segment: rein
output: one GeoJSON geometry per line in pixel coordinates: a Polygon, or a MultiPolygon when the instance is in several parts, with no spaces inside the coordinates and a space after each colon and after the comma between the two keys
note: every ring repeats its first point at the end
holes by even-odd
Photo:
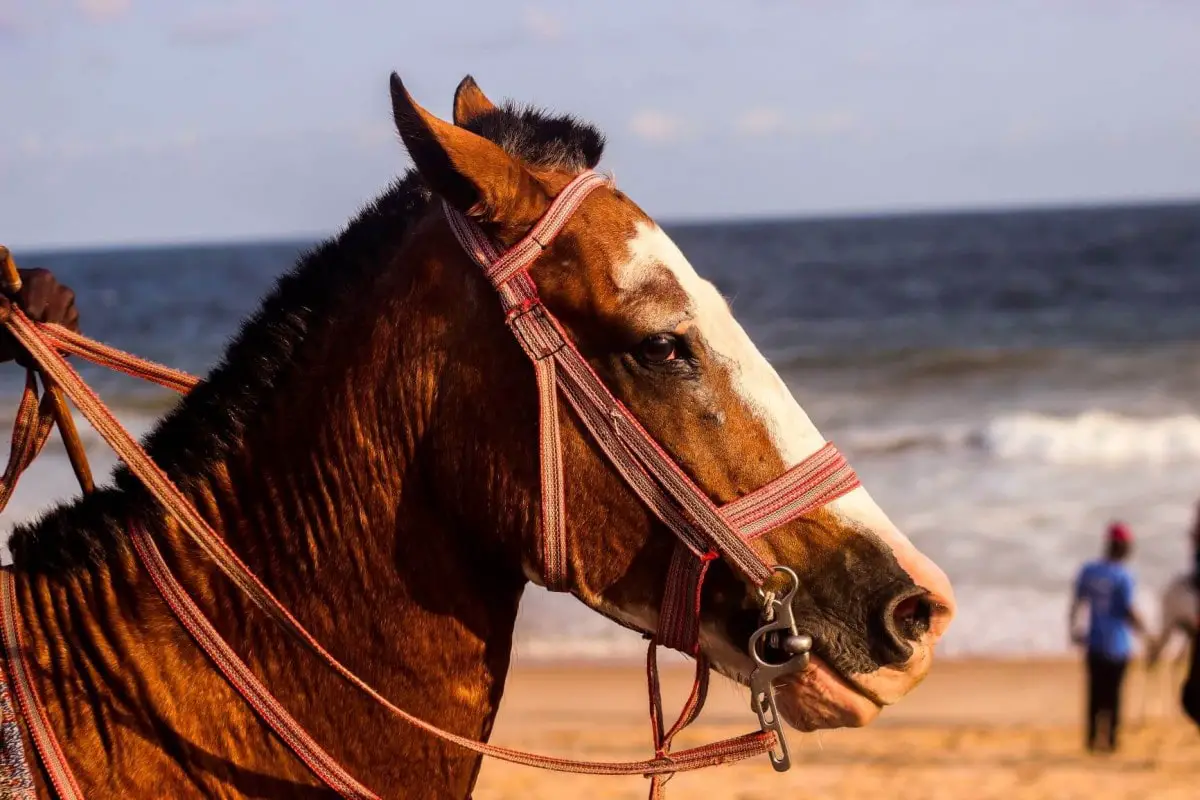
{"type": "MultiPolygon", "coordinates": [[[[651,640],[646,660],[655,758],[630,762],[590,762],[536,754],[479,742],[445,731],[397,707],[333,657],[267,589],[151,459],[61,355],[67,353],[186,394],[200,379],[102,344],[57,325],[34,323],[13,303],[0,304],[0,321],[33,360],[16,418],[8,466],[0,480],[0,511],[6,504],[21,473],[39,453],[57,421],[85,493],[92,489],[82,448],[58,391],[64,393],[195,543],[256,604],[350,684],[401,719],[431,735],[482,755],[549,770],[600,775],[643,775],[651,778],[651,798],[659,798],[670,775],[767,753],[777,770],[787,769],[789,758],[774,702],[772,679],[807,667],[811,641],[796,629],[789,602],[798,585],[788,568],[766,564],[749,545],[756,538],[851,491],[860,483],[842,455],[830,443],[767,485],[725,506],[717,507],[605,386],[540,299],[528,271],[590,192],[608,181],[590,170],[572,181],[523,240],[502,254],[473,222],[447,206],[444,213],[464,251],[482,267],[500,296],[508,325],[534,365],[539,397],[539,437],[542,486],[540,540],[545,585],[553,591],[569,591],[569,563],[557,395],[562,394],[617,471],[644,503],[680,539],[668,570],[659,632],[651,640]],[[709,666],[699,649],[700,592],[709,564],[719,556],[760,590],[765,623],[752,638],[752,705],[762,724],[759,731],[672,753],[671,739],[698,716],[707,694],[709,666]],[[681,715],[668,730],[664,725],[655,652],[659,643],[683,651],[696,659],[696,680],[681,715]],[[791,578],[790,590],[781,598],[762,587],[775,572],[791,578]],[[768,644],[790,655],[782,664],[764,660],[768,644]],[[38,376],[48,391],[39,402],[38,376]]],[[[130,535],[135,552],[171,610],[231,684],[317,777],[344,798],[376,799],[314,741],[222,639],[169,570],[150,534],[135,525],[130,535]]],[[[56,794],[65,800],[83,798],[32,681],[20,632],[15,576],[11,568],[0,569],[0,610],[5,657],[30,734],[56,794]]],[[[9,292],[21,286],[11,259],[4,259],[9,292]]]]}

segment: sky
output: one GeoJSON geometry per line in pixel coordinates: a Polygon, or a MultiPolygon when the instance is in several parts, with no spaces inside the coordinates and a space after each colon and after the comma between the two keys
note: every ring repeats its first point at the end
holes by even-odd
{"type": "Polygon", "coordinates": [[[507,97],[577,114],[599,125],[610,141],[603,165],[647,212],[663,221],[1121,202],[1200,198],[1200,3],[1195,0],[878,0],[686,0],[396,2],[391,0],[0,0],[0,242],[26,248],[327,235],[337,230],[409,164],[391,125],[388,74],[396,69],[420,103],[446,117],[457,81],[470,72],[494,100],[507,97]]]}

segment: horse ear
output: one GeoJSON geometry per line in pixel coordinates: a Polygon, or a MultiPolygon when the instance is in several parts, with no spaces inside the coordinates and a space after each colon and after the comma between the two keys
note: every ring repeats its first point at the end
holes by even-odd
{"type": "Polygon", "coordinates": [[[457,126],[463,126],[480,116],[496,110],[496,106],[492,102],[482,91],[471,75],[467,75],[460,83],[455,92],[454,98],[453,121],[457,126]]]}
{"type": "Polygon", "coordinates": [[[458,210],[480,221],[497,225],[503,234],[520,235],[540,218],[550,203],[545,191],[520,161],[489,140],[437,118],[416,103],[409,94],[397,74],[391,74],[391,94],[396,127],[419,172],[431,189],[458,210]]]}

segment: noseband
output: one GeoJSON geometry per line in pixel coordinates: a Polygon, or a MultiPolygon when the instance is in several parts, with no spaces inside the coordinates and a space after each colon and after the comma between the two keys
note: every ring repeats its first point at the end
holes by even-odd
{"type": "Polygon", "coordinates": [[[781,772],[789,768],[789,756],[775,706],[772,679],[807,667],[811,640],[797,629],[789,603],[799,585],[795,573],[781,565],[767,564],[749,544],[755,539],[841,497],[861,484],[842,454],[829,443],[763,487],[719,508],[611,392],[584,358],[553,314],[543,305],[529,271],[592,191],[610,184],[606,177],[589,169],[567,184],[529,233],[512,248],[501,253],[476,223],[443,201],[443,209],[460,246],[480,266],[499,295],[508,326],[533,364],[538,388],[541,489],[540,543],[543,581],[550,591],[570,591],[561,439],[557,397],[563,396],[615,469],[644,503],[679,538],[668,569],[659,626],[651,641],[695,656],[704,670],[699,645],[701,587],[710,562],[719,557],[760,591],[765,625],[751,638],[750,654],[755,664],[751,679],[752,705],[764,730],[778,733],[778,750],[771,753],[772,764],[781,772]],[[761,590],[774,572],[789,579],[782,597],[761,590]],[[779,664],[763,660],[769,649],[791,656],[779,664]],[[781,647],[765,647],[782,635],[781,647]]]}

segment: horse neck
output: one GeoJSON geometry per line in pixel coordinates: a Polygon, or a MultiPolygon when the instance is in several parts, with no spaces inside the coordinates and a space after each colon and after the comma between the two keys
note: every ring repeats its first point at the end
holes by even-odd
{"type": "MultiPolygon", "coordinates": [[[[445,284],[462,278],[419,249],[401,256],[405,269],[385,272],[297,353],[304,363],[277,391],[258,424],[247,429],[242,446],[194,485],[193,496],[256,574],[333,652],[346,654],[347,666],[387,686],[389,676],[423,675],[427,684],[441,677],[431,662],[486,664],[488,673],[505,670],[523,581],[518,562],[489,531],[481,530],[446,504],[444,452],[453,446],[448,437],[469,435],[435,408],[433,399],[439,391],[456,390],[454,344],[462,334],[446,316],[459,293],[445,284]]],[[[253,612],[241,596],[223,591],[226,618],[236,621],[253,612]]]]}
{"type": "MultiPolygon", "coordinates": [[[[296,349],[296,365],[258,405],[262,413],[247,420],[241,440],[224,455],[193,474],[172,474],[197,508],[267,586],[331,653],[400,706],[475,739],[488,736],[506,673],[523,578],[518,557],[444,500],[462,495],[439,490],[449,466],[444,456],[462,444],[445,440],[458,423],[453,412],[439,412],[434,397],[461,385],[451,353],[452,328],[438,264],[417,262],[398,274],[381,273],[375,286],[363,287],[357,307],[340,313],[296,349]]],[[[404,751],[404,736],[425,737],[383,716],[270,623],[216,571],[172,521],[159,518],[156,537],[167,563],[216,627],[288,707],[325,709],[299,717],[319,741],[344,740],[346,727],[371,719],[383,740],[404,751]]],[[[129,613],[131,605],[157,606],[127,547],[114,547],[102,576],[70,582],[77,589],[32,585],[25,609],[51,642],[55,637],[53,608],[66,590],[97,615],[129,613]]],[[[178,626],[156,627],[175,646],[192,647],[178,626]]],[[[453,409],[469,406],[466,398],[454,398],[453,409]]],[[[395,781],[377,775],[376,787],[395,781]]],[[[191,414],[187,400],[177,414],[191,414]]]]}

